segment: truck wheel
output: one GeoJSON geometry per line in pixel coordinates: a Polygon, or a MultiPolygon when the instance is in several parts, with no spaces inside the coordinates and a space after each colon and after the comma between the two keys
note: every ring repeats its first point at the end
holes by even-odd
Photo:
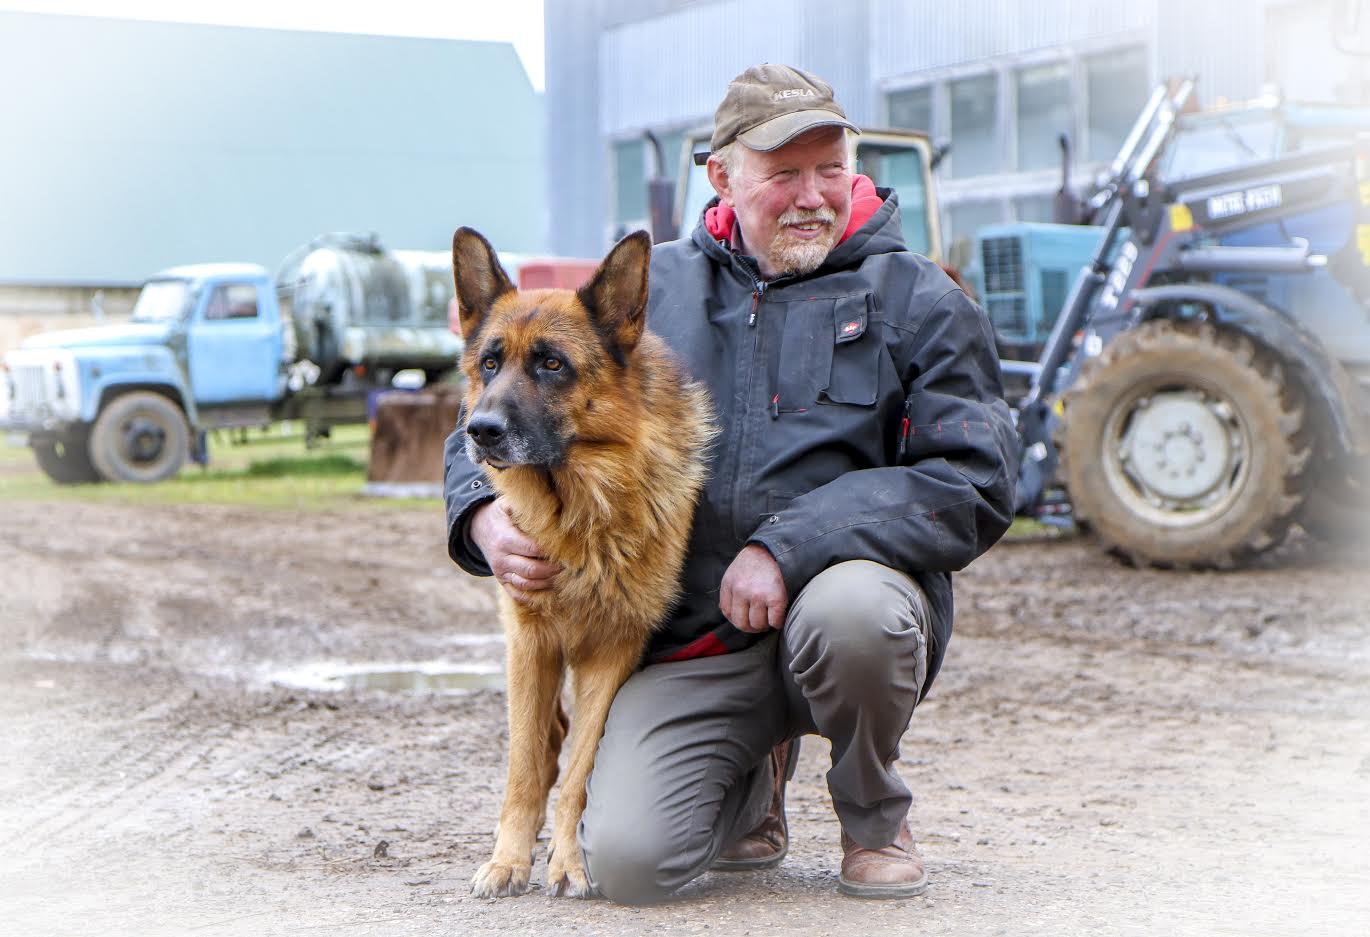
{"type": "Polygon", "coordinates": [[[153,482],[164,480],[177,472],[187,456],[189,433],[184,413],[175,403],[160,394],[140,391],[126,394],[111,401],[98,416],[91,431],[90,448],[92,461],[101,475],[110,481],[153,482]]]}
{"type": "Polygon", "coordinates": [[[93,483],[103,480],[92,463],[87,441],[83,439],[75,440],[49,440],[34,441],[33,448],[39,467],[50,479],[59,484],[93,483]]]}
{"type": "Polygon", "coordinates": [[[1311,452],[1303,422],[1303,403],[1297,388],[1285,383],[1278,361],[1242,336],[1205,325],[1156,320],[1119,335],[1098,358],[1089,363],[1065,399],[1062,440],[1066,483],[1074,508],[1110,550],[1130,562],[1168,567],[1231,567],[1282,541],[1303,498],[1303,479],[1311,452]]]}

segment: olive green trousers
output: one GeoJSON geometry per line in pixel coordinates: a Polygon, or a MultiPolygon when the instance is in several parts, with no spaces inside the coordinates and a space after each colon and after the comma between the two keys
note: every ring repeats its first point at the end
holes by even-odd
{"type": "Polygon", "coordinates": [[[767,814],[773,788],[770,748],[787,739],[815,733],[831,741],[832,761],[826,780],[843,829],[862,846],[876,848],[892,843],[912,797],[893,767],[926,675],[929,624],[926,602],[917,584],[907,575],[872,562],[852,561],[833,566],[812,579],[791,604],[783,628],[743,652],[647,666],[632,676],[614,699],[589,783],[579,839],[589,876],[599,893],[616,902],[635,905],[661,900],[708,869],[725,846],[756,827],[767,814]]]}

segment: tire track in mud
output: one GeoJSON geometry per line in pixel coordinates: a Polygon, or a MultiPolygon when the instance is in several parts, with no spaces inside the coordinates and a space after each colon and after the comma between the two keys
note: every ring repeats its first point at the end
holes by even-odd
{"type": "Polygon", "coordinates": [[[31,814],[26,825],[20,826],[15,835],[23,838],[29,848],[40,848],[78,833],[83,837],[99,834],[119,822],[134,819],[139,808],[163,791],[180,785],[194,769],[208,760],[215,750],[231,738],[232,731],[210,729],[201,737],[158,736],[151,747],[138,747],[130,743],[111,753],[82,779],[57,792],[46,790],[28,807],[31,814]],[[132,753],[132,758],[118,757],[132,753]]]}
{"type": "MultiPolygon", "coordinates": [[[[157,702],[121,725],[126,736],[92,763],[79,765],[79,775],[26,785],[0,811],[0,824],[11,842],[23,842],[24,850],[6,860],[8,873],[31,871],[79,843],[84,851],[120,848],[115,840],[176,833],[167,829],[168,811],[178,827],[203,831],[203,816],[218,811],[217,803],[265,794],[265,785],[297,776],[313,787],[322,778],[342,776],[362,782],[388,749],[358,737],[351,726],[315,725],[289,732],[290,718],[300,710],[284,710],[285,724],[263,724],[262,717],[273,715],[274,702],[258,708],[260,712],[214,725],[190,704],[195,694],[185,694],[179,702],[157,702]]],[[[107,725],[83,730],[99,734],[107,725]]]]}

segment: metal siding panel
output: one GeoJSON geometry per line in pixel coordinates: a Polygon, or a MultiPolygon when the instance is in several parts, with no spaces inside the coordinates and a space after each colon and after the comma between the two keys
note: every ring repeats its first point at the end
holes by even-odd
{"type": "Polygon", "coordinates": [[[1220,98],[1243,100],[1258,96],[1265,76],[1265,13],[1272,0],[1211,0],[1207,3],[1196,3],[1191,0],[1159,0],[1162,22],[1167,23],[1165,42],[1157,44],[1158,77],[1178,75],[1198,75],[1197,91],[1201,105],[1210,106],[1220,98]]]}
{"type": "Polygon", "coordinates": [[[1041,0],[1031,5],[994,0],[967,0],[955,5],[927,0],[871,0],[871,72],[876,82],[995,57],[1130,34],[1155,28],[1157,0],[1142,0],[1129,4],[1105,3],[1094,0],[1041,0]]]}
{"type": "Polygon", "coordinates": [[[607,195],[607,152],[602,145],[599,120],[600,72],[598,61],[600,23],[608,5],[587,0],[575,4],[550,2],[543,5],[547,76],[546,109],[548,126],[546,160],[550,223],[547,240],[552,253],[566,256],[589,257],[601,252],[607,195]]]}
{"type": "Polygon", "coordinates": [[[710,120],[729,80],[750,65],[768,61],[791,64],[814,71],[834,85],[840,98],[862,120],[870,111],[870,76],[867,60],[869,30],[865,0],[846,4],[836,17],[827,0],[728,0],[718,3],[688,6],[654,19],[633,22],[606,30],[600,40],[599,68],[602,84],[600,119],[605,135],[616,135],[650,126],[710,120]]]}

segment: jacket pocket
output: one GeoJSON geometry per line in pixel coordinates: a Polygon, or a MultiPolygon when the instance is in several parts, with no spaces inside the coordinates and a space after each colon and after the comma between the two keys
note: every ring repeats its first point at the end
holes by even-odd
{"type": "Polygon", "coordinates": [[[774,415],[789,412],[803,412],[816,403],[870,406],[875,404],[878,394],[879,360],[882,336],[871,313],[873,305],[870,291],[835,299],[814,299],[792,302],[787,311],[777,371],[777,390],[772,403],[774,415]]]}
{"type": "Polygon", "coordinates": [[[865,406],[875,405],[878,396],[879,356],[883,338],[871,315],[873,303],[870,291],[840,299],[834,305],[832,318],[831,351],[828,379],[818,397],[819,402],[865,406]]]}

